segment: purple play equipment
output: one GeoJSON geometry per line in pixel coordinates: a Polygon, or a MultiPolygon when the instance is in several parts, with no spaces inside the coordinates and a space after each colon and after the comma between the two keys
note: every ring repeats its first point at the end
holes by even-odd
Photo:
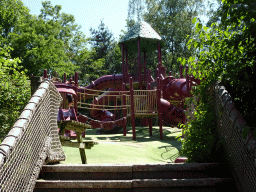
{"type": "MultiPolygon", "coordinates": [[[[72,85],[72,79],[67,83],[65,74],[63,82],[54,83],[61,94],[70,94],[74,97],[74,107],[66,109],[65,103],[66,97],[62,95],[64,101],[59,110],[58,121],[66,121],[71,120],[91,125],[94,128],[102,128],[106,130],[110,130],[119,127],[123,128],[124,135],[126,135],[126,129],[127,117],[131,118],[133,134],[133,139],[136,140],[135,127],[135,117],[147,118],[149,126],[149,134],[152,135],[152,116],[156,114],[159,118],[159,123],[160,139],[163,139],[162,125],[162,121],[173,126],[177,126],[180,122],[184,124],[186,120],[183,105],[185,97],[191,97],[191,87],[195,85],[199,82],[187,74],[188,68],[186,66],[185,75],[185,79],[182,74],[183,66],[180,67],[180,78],[173,77],[169,71],[169,76],[166,76],[166,68],[162,66],[161,53],[162,39],[148,23],[142,21],[135,24],[131,30],[124,36],[120,43],[122,54],[122,74],[106,75],[96,80],[86,87],[78,87],[78,74],[75,72],[75,80],[72,85]],[[91,105],[90,113],[94,120],[78,113],[78,101],[84,101],[93,97],[92,95],[104,89],[109,89],[110,91],[99,97],[94,99],[91,105]],[[123,117],[116,119],[116,115],[107,110],[100,108],[110,101],[115,101],[117,97],[122,101],[122,105],[126,107],[122,109],[123,117]],[[156,81],[152,75],[150,69],[147,69],[148,60],[146,55],[153,54],[157,49],[158,65],[155,72],[156,81]],[[137,58],[132,58],[132,55],[137,55],[137,58]],[[103,99],[108,96],[108,101],[103,99]],[[129,100],[125,100],[128,96],[129,100]],[[129,105],[129,110],[126,106],[129,105]]],[[[47,78],[47,73],[43,75],[47,78]]],[[[115,102],[115,107],[118,104],[115,102]]]]}

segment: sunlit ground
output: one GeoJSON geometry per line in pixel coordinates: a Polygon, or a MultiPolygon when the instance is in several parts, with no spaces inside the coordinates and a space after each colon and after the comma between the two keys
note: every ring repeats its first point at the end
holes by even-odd
{"type": "MultiPolygon", "coordinates": [[[[176,136],[181,135],[181,129],[167,127],[163,127],[163,140],[160,140],[159,131],[159,127],[155,126],[153,129],[153,136],[149,137],[149,131],[148,127],[136,127],[136,141],[132,140],[132,131],[131,126],[127,128],[128,132],[126,136],[123,136],[122,129],[119,134],[113,134],[97,135],[95,130],[86,130],[85,140],[92,140],[99,143],[95,145],[90,149],[85,149],[88,164],[98,164],[131,163],[172,163],[179,155],[179,151],[181,148],[181,143],[176,138],[176,136]]],[[[81,164],[81,160],[77,141],[76,143],[76,139],[71,141],[66,141],[62,142],[63,147],[66,157],[66,161],[60,163],[67,164],[81,164]]]]}

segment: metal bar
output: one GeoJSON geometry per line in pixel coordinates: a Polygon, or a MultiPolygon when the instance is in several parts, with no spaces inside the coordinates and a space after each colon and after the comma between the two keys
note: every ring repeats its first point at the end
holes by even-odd
{"type": "Polygon", "coordinates": [[[134,106],[134,95],[133,84],[133,80],[131,76],[130,78],[130,91],[131,107],[131,114],[132,128],[133,136],[133,140],[136,140],[136,136],[135,125],[135,121],[134,106]]]}
{"type": "MultiPolygon", "coordinates": [[[[126,136],[126,123],[123,122],[123,135],[126,136]]],[[[127,105],[126,104],[126,96],[124,92],[123,95],[123,99],[122,97],[123,101],[123,106],[127,105]]],[[[124,107],[123,112],[123,117],[126,117],[126,113],[127,111],[124,107]]],[[[122,91],[125,91],[125,83],[123,83],[122,86],[122,91]]]]}
{"type": "Polygon", "coordinates": [[[163,140],[163,136],[162,125],[162,113],[161,98],[161,87],[160,89],[161,85],[161,79],[159,78],[157,78],[157,95],[158,107],[159,123],[160,139],[161,140],[163,140]]]}

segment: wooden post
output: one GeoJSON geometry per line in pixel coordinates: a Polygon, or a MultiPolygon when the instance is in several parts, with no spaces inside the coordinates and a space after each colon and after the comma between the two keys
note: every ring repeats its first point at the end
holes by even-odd
{"type": "MultiPolygon", "coordinates": [[[[124,120],[123,123],[123,135],[126,136],[126,124],[124,120]]],[[[127,94],[123,93],[123,99],[122,97],[123,101],[123,106],[127,105],[126,104],[126,95],[127,94]]],[[[125,113],[127,113],[125,107],[123,109],[123,117],[126,117],[127,114],[125,113]]],[[[122,91],[125,91],[125,83],[123,83],[122,86],[122,91]]]]}
{"type": "Polygon", "coordinates": [[[40,85],[43,79],[42,77],[34,76],[32,76],[31,79],[31,96],[33,96],[33,95],[36,91],[40,85]]]}
{"type": "Polygon", "coordinates": [[[157,79],[157,95],[158,107],[159,123],[160,141],[161,140],[163,140],[163,136],[162,125],[162,113],[161,98],[161,81],[159,77],[157,79]]]}
{"type": "Polygon", "coordinates": [[[134,105],[134,95],[133,84],[133,80],[131,76],[130,78],[130,91],[131,107],[131,114],[132,128],[133,136],[133,140],[136,140],[135,120],[134,105]]]}
{"type": "Polygon", "coordinates": [[[82,137],[81,133],[77,132],[76,133],[77,136],[76,137],[79,144],[79,150],[82,163],[83,164],[87,164],[86,156],[85,151],[83,144],[82,137]]]}

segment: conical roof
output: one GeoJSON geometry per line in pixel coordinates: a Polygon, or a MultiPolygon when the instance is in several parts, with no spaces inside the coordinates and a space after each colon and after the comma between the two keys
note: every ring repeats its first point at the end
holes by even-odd
{"type": "Polygon", "coordinates": [[[144,21],[141,21],[134,24],[134,25],[120,41],[120,45],[121,44],[123,43],[125,47],[126,48],[130,51],[137,51],[137,39],[140,38],[140,46],[142,51],[153,51],[157,49],[157,41],[160,41],[161,44],[163,44],[162,38],[160,36],[148,23],[144,21]]]}

